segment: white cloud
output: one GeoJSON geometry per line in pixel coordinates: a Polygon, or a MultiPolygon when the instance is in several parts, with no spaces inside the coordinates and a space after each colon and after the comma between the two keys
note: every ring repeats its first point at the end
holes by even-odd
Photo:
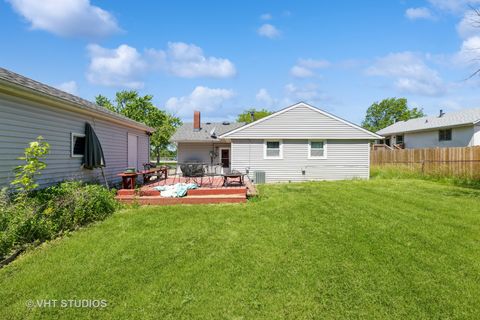
{"type": "Polygon", "coordinates": [[[263,24],[257,31],[260,36],[271,38],[271,39],[276,38],[280,36],[280,31],[274,26],[270,24],[266,23],[267,24],[263,24]]]}
{"type": "Polygon", "coordinates": [[[275,104],[275,99],[273,99],[265,88],[261,88],[257,93],[256,96],[256,101],[263,106],[260,107],[270,107],[275,104]]]}
{"type": "Polygon", "coordinates": [[[193,44],[189,44],[181,42],[170,42],[166,51],[151,49],[147,50],[147,55],[152,58],[153,64],[159,67],[176,76],[186,78],[210,77],[213,78],[226,78],[234,76],[236,73],[235,65],[229,60],[224,58],[210,57],[206,57],[201,48],[193,44]]]}
{"type": "Polygon", "coordinates": [[[321,60],[309,59],[299,59],[298,61],[298,65],[309,68],[314,69],[322,68],[326,68],[330,66],[331,65],[329,61],[320,59],[321,60]]]}
{"type": "Polygon", "coordinates": [[[263,13],[260,17],[261,20],[271,20],[273,18],[271,14],[269,13],[265,13],[264,15],[263,13]]]}
{"type": "Polygon", "coordinates": [[[421,56],[410,52],[402,52],[400,53],[393,53],[379,59],[370,67],[366,71],[367,75],[376,76],[383,76],[394,80],[394,87],[401,92],[421,95],[434,96],[438,96],[445,93],[446,87],[436,70],[434,70],[427,66],[421,56]]]}
{"type": "Polygon", "coordinates": [[[97,6],[91,5],[89,0],[7,0],[12,6],[15,11],[26,19],[34,30],[44,30],[60,36],[71,37],[102,37],[120,31],[120,29],[113,15],[97,6]]]}
{"type": "Polygon", "coordinates": [[[285,85],[284,90],[285,96],[282,102],[282,104],[288,105],[296,103],[302,101],[314,104],[322,101],[326,100],[326,96],[320,91],[317,85],[312,83],[299,87],[291,83],[285,85]]]}
{"type": "Polygon", "coordinates": [[[90,44],[87,48],[91,61],[87,73],[87,78],[91,83],[108,86],[117,87],[139,88],[143,86],[143,82],[139,80],[141,74],[145,72],[146,68],[146,64],[139,52],[134,48],[124,44],[115,49],[107,49],[95,44],[90,44]]]}
{"type": "Polygon", "coordinates": [[[55,87],[63,91],[67,92],[71,94],[77,94],[78,88],[77,83],[74,81],[69,81],[60,84],[56,86],[55,87]]]}
{"type": "Polygon", "coordinates": [[[168,110],[181,117],[190,116],[193,112],[195,110],[201,111],[207,113],[214,111],[220,114],[221,112],[218,108],[222,108],[224,102],[232,98],[235,94],[232,90],[226,89],[210,88],[202,86],[197,86],[188,96],[178,97],[172,97],[168,99],[165,105],[168,110]]]}
{"type": "Polygon", "coordinates": [[[303,59],[298,59],[297,64],[293,66],[290,70],[290,74],[295,77],[300,78],[306,78],[315,76],[315,72],[314,71],[315,69],[326,68],[330,66],[331,65],[329,61],[325,60],[303,59]]]}
{"type": "Polygon", "coordinates": [[[295,77],[302,78],[313,77],[315,74],[312,70],[301,66],[295,65],[290,70],[290,74],[295,77]]]}
{"type": "Polygon", "coordinates": [[[178,77],[189,78],[207,77],[216,78],[225,78],[234,76],[236,73],[235,65],[227,59],[212,57],[205,57],[201,48],[192,44],[188,44],[180,42],[168,43],[168,50],[161,50],[149,49],[142,53],[135,48],[124,44],[114,49],[104,48],[98,45],[94,44],[87,46],[88,53],[90,57],[90,64],[87,73],[87,79],[92,83],[108,86],[119,87],[139,88],[143,86],[142,76],[148,72],[165,72],[178,77]]]}
{"type": "Polygon", "coordinates": [[[475,11],[469,10],[467,10],[464,14],[462,20],[458,23],[457,27],[457,31],[458,33],[462,38],[466,38],[477,35],[480,35],[480,16],[477,15],[475,11]]]}
{"type": "Polygon", "coordinates": [[[460,64],[469,65],[478,65],[480,57],[480,36],[473,36],[463,41],[461,48],[454,58],[454,61],[460,64]]]}
{"type": "Polygon", "coordinates": [[[424,7],[420,7],[416,8],[408,8],[405,13],[405,16],[410,19],[412,20],[421,19],[433,19],[433,16],[431,12],[428,8],[424,7]]]}

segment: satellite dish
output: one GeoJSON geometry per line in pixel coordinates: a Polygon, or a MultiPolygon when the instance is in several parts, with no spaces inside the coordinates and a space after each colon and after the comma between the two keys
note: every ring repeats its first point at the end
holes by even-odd
{"type": "Polygon", "coordinates": [[[212,138],[216,138],[217,137],[215,131],[216,127],[215,127],[210,131],[210,135],[212,138]]]}

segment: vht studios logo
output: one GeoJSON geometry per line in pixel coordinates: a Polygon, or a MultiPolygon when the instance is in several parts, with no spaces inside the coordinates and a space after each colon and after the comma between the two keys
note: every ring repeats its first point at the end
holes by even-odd
{"type": "Polygon", "coordinates": [[[34,300],[27,300],[26,305],[29,308],[104,308],[108,306],[107,300],[103,299],[38,299],[34,300]]]}

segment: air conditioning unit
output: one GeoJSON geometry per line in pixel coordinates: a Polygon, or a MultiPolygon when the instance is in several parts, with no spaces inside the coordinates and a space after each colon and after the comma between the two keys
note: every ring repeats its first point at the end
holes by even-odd
{"type": "Polygon", "coordinates": [[[264,184],[266,181],[266,172],[264,171],[255,171],[254,174],[254,183],[257,184],[264,184]]]}

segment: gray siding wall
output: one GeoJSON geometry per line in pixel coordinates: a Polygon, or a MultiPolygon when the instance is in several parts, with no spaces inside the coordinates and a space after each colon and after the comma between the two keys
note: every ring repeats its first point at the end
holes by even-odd
{"type": "Polygon", "coordinates": [[[308,159],[308,140],[303,139],[283,140],[283,159],[264,159],[264,140],[241,140],[232,140],[231,146],[232,150],[232,170],[236,170],[244,172],[249,168],[251,178],[255,170],[265,171],[267,182],[303,181],[312,180],[336,180],[357,178],[369,179],[369,140],[328,140],[326,145],[327,147],[327,159],[308,159]],[[305,170],[305,175],[301,174],[303,169],[305,170]]]}
{"type": "Polygon", "coordinates": [[[54,107],[4,95],[0,95],[0,186],[6,186],[13,177],[12,169],[22,162],[15,159],[22,155],[25,147],[39,135],[43,136],[51,146],[50,153],[47,158],[47,167],[38,178],[39,183],[44,186],[60,181],[71,179],[79,179],[87,181],[100,181],[101,177],[100,169],[88,170],[81,168],[82,158],[71,158],[71,133],[84,133],[85,122],[89,122],[93,127],[102,145],[106,163],[105,173],[109,182],[118,182],[119,178],[115,175],[127,168],[127,136],[129,132],[138,135],[138,168],[148,161],[149,147],[149,137],[141,130],[129,128],[90,116],[64,110],[54,107]]]}
{"type": "MultiPolygon", "coordinates": [[[[219,155],[219,150],[216,148],[229,148],[231,144],[227,143],[207,143],[203,142],[193,143],[181,142],[177,144],[177,159],[179,163],[190,162],[194,161],[203,163],[210,164],[211,160],[210,155],[210,151],[215,150],[219,155]]],[[[220,161],[219,156],[214,160],[214,164],[219,163],[220,161]]]]}
{"type": "Polygon", "coordinates": [[[475,141],[474,140],[474,126],[452,128],[452,141],[439,141],[439,134],[438,130],[423,131],[421,132],[405,133],[404,138],[406,148],[420,148],[443,147],[460,147],[473,146],[475,141]]]}
{"type": "Polygon", "coordinates": [[[270,138],[283,139],[303,139],[308,138],[331,139],[374,139],[371,134],[366,132],[316,111],[306,106],[301,105],[299,106],[245,129],[227,136],[227,138],[232,139],[242,138],[253,139],[259,138],[266,139],[270,138]]]}

